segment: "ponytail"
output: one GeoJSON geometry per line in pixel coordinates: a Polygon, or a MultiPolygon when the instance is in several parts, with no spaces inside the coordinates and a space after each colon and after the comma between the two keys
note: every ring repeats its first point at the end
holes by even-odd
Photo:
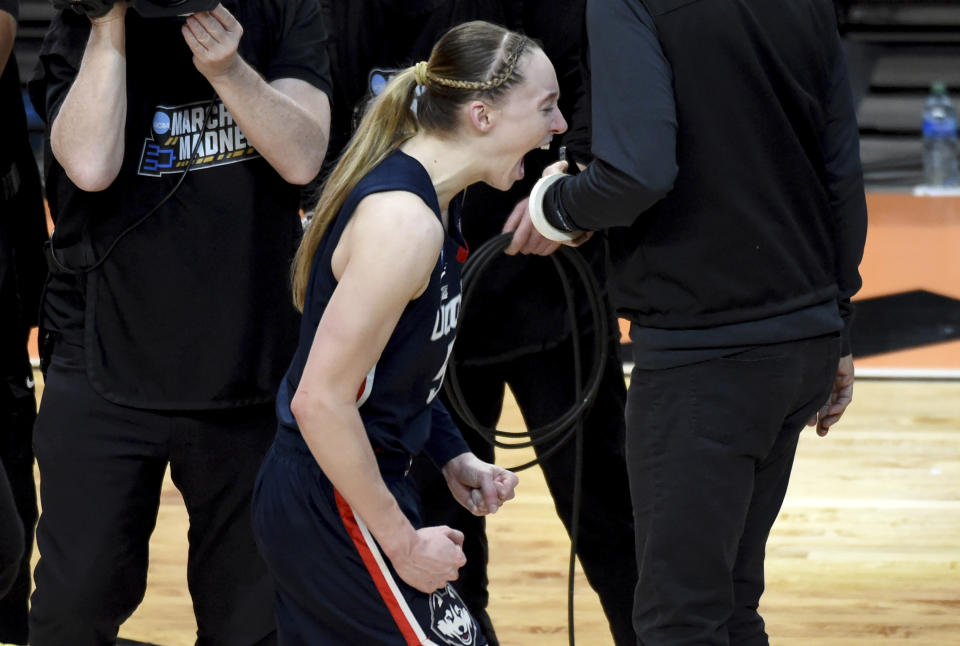
{"type": "Polygon", "coordinates": [[[294,303],[298,310],[303,311],[313,259],[324,233],[350,192],[360,180],[404,142],[414,136],[420,130],[417,120],[411,109],[417,83],[415,67],[409,67],[393,78],[375,99],[364,115],[357,129],[324,185],[322,193],[293,261],[292,272],[292,286],[294,303]]]}
{"type": "Polygon", "coordinates": [[[458,111],[467,101],[478,98],[488,101],[495,101],[524,79],[517,66],[525,53],[537,46],[526,37],[487,22],[473,21],[453,27],[435,45],[428,62],[421,62],[402,71],[390,81],[369,107],[341,157],[324,185],[321,196],[293,261],[292,282],[294,304],[303,311],[313,260],[325,231],[357,183],[399,146],[422,130],[429,133],[450,133],[458,128],[458,111]],[[418,84],[423,90],[417,100],[417,116],[411,109],[418,84]]]}

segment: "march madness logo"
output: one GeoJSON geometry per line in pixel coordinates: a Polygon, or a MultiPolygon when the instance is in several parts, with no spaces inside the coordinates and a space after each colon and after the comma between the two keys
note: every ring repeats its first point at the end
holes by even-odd
{"type": "Polygon", "coordinates": [[[218,98],[210,109],[204,128],[204,116],[210,103],[203,101],[182,106],[157,106],[153,117],[150,135],[145,140],[138,172],[141,176],[158,177],[167,174],[183,172],[190,163],[191,156],[195,157],[192,169],[208,168],[252,159],[260,156],[246,138],[223,103],[218,98]]]}
{"type": "Polygon", "coordinates": [[[430,594],[431,629],[444,643],[453,646],[472,646],[476,644],[477,628],[472,617],[461,599],[453,588],[449,584],[444,588],[430,594]]]}

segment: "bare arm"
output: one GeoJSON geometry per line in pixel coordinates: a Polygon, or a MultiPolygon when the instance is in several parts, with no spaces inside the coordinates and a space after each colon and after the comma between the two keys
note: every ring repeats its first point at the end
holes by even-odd
{"type": "Polygon", "coordinates": [[[98,191],[106,188],[114,181],[121,167],[124,153],[124,135],[127,107],[126,90],[125,15],[127,8],[126,3],[117,3],[104,17],[91,19],[91,32],[78,73],[51,127],[51,146],[54,155],[72,181],[80,188],[87,191],[98,191]]]}
{"type": "Polygon", "coordinates": [[[182,30],[185,40],[194,54],[194,64],[214,88],[248,139],[257,150],[287,182],[302,185],[307,184],[318,174],[329,140],[330,108],[327,96],[319,89],[302,80],[289,78],[276,80],[268,84],[237,52],[243,29],[239,22],[221,4],[212,11],[197,13],[188,18],[182,30]]]}
{"type": "Polygon", "coordinates": [[[339,281],[320,322],[291,408],[306,442],[322,470],[370,530],[403,579],[421,591],[430,592],[456,578],[458,568],[465,562],[460,545],[463,535],[447,528],[426,528],[416,532],[383,481],[356,404],[357,387],[379,357],[408,302],[424,290],[437,259],[444,235],[436,218],[416,196],[398,191],[367,196],[357,209],[334,254],[334,273],[339,281]]]}

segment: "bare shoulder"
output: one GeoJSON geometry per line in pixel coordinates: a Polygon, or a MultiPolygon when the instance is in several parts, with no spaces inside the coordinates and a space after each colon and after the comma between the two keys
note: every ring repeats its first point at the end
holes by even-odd
{"type": "Polygon", "coordinates": [[[362,199],[353,213],[351,238],[368,238],[380,245],[388,247],[403,246],[411,246],[426,251],[433,249],[438,253],[443,243],[444,235],[442,224],[428,205],[418,195],[405,191],[390,191],[371,194],[362,199]]]}
{"type": "Polygon", "coordinates": [[[417,195],[404,191],[374,193],[364,198],[357,206],[332,258],[332,269],[337,280],[342,281],[344,276],[351,275],[359,279],[367,286],[374,284],[396,295],[413,298],[419,295],[427,285],[443,244],[444,234],[442,225],[432,210],[417,195]]]}

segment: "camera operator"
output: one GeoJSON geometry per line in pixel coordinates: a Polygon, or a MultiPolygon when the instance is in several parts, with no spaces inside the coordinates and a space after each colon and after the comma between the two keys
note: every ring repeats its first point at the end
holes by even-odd
{"type": "Polygon", "coordinates": [[[272,586],[253,542],[249,505],[254,476],[275,432],[274,396],[296,344],[298,321],[288,287],[288,267],[299,241],[298,187],[316,175],[326,150],[329,125],[329,82],[321,12],[316,0],[226,1],[222,5],[184,17],[145,18],[120,2],[103,10],[89,3],[57,14],[45,39],[31,95],[48,122],[47,192],[56,227],[42,318],[46,385],[35,430],[35,447],[42,480],[42,516],[37,531],[40,554],[30,620],[31,642],[37,646],[113,644],[121,623],[133,612],[145,592],[149,537],[156,520],[163,477],[167,464],[190,513],[188,580],[198,626],[198,644],[274,644],[272,586]]]}
{"type": "Polygon", "coordinates": [[[13,51],[20,0],[0,0],[0,123],[4,124],[4,138],[0,150],[0,643],[26,644],[28,640],[27,611],[30,588],[30,561],[37,510],[33,467],[32,430],[36,409],[32,370],[27,351],[27,340],[30,327],[35,325],[39,298],[46,272],[42,250],[47,234],[39,175],[29,140],[16,58],[13,51]]]}

